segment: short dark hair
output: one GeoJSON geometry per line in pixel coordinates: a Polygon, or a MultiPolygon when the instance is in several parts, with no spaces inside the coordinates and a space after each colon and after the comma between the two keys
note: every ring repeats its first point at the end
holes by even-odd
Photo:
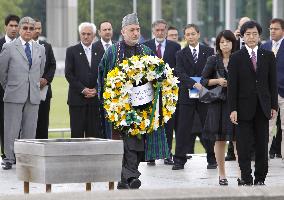
{"type": "Polygon", "coordinates": [[[169,30],[177,30],[177,28],[173,26],[169,26],[168,29],[169,30]]]}
{"type": "Polygon", "coordinates": [[[40,22],[41,24],[41,20],[37,18],[34,18],[35,23],[36,22],[40,22]]]}
{"type": "Polygon", "coordinates": [[[195,24],[187,24],[184,28],[184,30],[183,31],[185,35],[185,31],[190,28],[194,28],[198,34],[200,32],[199,29],[199,27],[195,24]]]}
{"type": "Polygon", "coordinates": [[[229,30],[224,30],[222,31],[217,35],[216,40],[216,50],[222,57],[222,52],[220,48],[220,41],[223,36],[226,40],[228,40],[232,42],[232,48],[231,53],[233,53],[237,48],[237,44],[235,36],[233,32],[229,30]]]}
{"type": "Polygon", "coordinates": [[[112,26],[112,24],[109,20],[106,20],[99,22],[99,26],[98,24],[99,30],[101,29],[101,25],[104,23],[110,23],[112,26]]]}
{"type": "Polygon", "coordinates": [[[7,26],[8,25],[10,21],[17,21],[15,22],[19,23],[20,19],[17,15],[9,14],[11,15],[6,16],[5,21],[5,26],[7,26]]]}
{"type": "Polygon", "coordinates": [[[259,35],[261,35],[262,31],[262,29],[260,25],[260,24],[253,20],[249,21],[248,21],[244,23],[241,27],[240,32],[241,36],[244,36],[244,33],[248,30],[246,29],[250,29],[256,27],[258,31],[259,35]]]}
{"type": "Polygon", "coordinates": [[[279,23],[282,29],[284,29],[284,20],[280,18],[273,18],[270,22],[270,24],[279,23]]]}

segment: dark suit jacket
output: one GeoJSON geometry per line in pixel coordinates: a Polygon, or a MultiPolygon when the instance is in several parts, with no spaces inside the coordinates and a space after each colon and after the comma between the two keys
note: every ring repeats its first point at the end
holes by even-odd
{"type": "Polygon", "coordinates": [[[91,67],[90,67],[82,45],[80,43],[76,45],[69,47],[66,52],[65,69],[65,76],[68,82],[69,82],[68,101],[67,100],[68,105],[78,105],[76,106],[85,105],[91,103],[91,104],[95,103],[95,98],[85,98],[82,92],[85,88],[97,88],[97,84],[98,68],[94,61],[95,60],[94,45],[92,47],[92,58],[91,67]]]}
{"type": "MultiPolygon", "coordinates": [[[[276,66],[277,74],[278,88],[278,92],[281,97],[284,97],[284,41],[283,39],[279,47],[276,57],[276,66]]],[[[262,45],[261,48],[263,48],[269,51],[272,51],[272,41],[270,40],[262,45]]]]}
{"type": "Polygon", "coordinates": [[[257,52],[257,69],[255,73],[252,62],[251,61],[247,50],[244,46],[242,49],[234,53],[231,57],[228,66],[229,71],[228,76],[228,97],[230,109],[230,112],[237,111],[238,115],[238,119],[243,120],[250,120],[254,117],[258,100],[259,102],[264,114],[269,120],[271,116],[271,109],[277,110],[278,106],[277,95],[276,70],[275,63],[275,58],[272,52],[259,48],[257,52]]]}
{"type": "MultiPolygon", "coordinates": [[[[4,103],[3,102],[4,92],[2,85],[0,83],[0,102],[4,103]]],[[[0,40],[0,53],[2,49],[2,48],[4,44],[5,43],[6,43],[5,37],[2,37],[0,40]]]]}
{"type": "Polygon", "coordinates": [[[192,79],[189,77],[201,77],[201,74],[206,63],[208,57],[214,54],[214,49],[201,44],[199,44],[199,50],[198,59],[197,63],[194,63],[192,54],[190,49],[188,46],[176,53],[176,71],[179,78],[180,83],[179,94],[179,98],[178,103],[181,104],[185,104],[194,103],[196,99],[190,99],[189,97],[189,93],[188,89],[192,89],[193,86],[196,82],[192,79]]]}
{"type": "MultiPolygon", "coordinates": [[[[164,53],[163,58],[164,62],[170,64],[168,65],[172,68],[175,68],[176,64],[176,57],[175,57],[177,50],[178,52],[181,48],[181,47],[178,43],[168,40],[166,40],[166,44],[164,53]]],[[[145,42],[144,44],[150,48],[155,54],[157,54],[156,49],[155,39],[151,39],[151,40],[145,42]]]]}
{"type": "Polygon", "coordinates": [[[42,78],[45,78],[48,82],[49,87],[47,93],[46,98],[48,99],[52,98],[52,94],[51,83],[54,77],[55,72],[56,68],[56,62],[52,48],[51,44],[48,43],[44,41],[39,41],[39,44],[43,45],[45,47],[46,61],[44,70],[44,74],[43,74],[42,78]]]}

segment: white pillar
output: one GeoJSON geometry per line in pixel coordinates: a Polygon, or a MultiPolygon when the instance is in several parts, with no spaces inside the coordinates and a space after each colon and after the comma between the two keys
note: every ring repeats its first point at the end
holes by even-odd
{"type": "Polygon", "coordinates": [[[78,42],[78,12],[77,10],[78,4],[77,0],[47,0],[46,3],[46,21],[47,39],[53,46],[55,56],[57,60],[65,60],[65,48],[78,42]]]}
{"type": "Polygon", "coordinates": [[[235,0],[226,0],[225,3],[225,29],[234,30],[235,28],[236,12],[236,5],[235,0]]]}
{"type": "Polygon", "coordinates": [[[137,13],[137,0],[133,0],[133,13],[137,13]]]}
{"type": "Polygon", "coordinates": [[[157,20],[162,18],[161,5],[161,0],[152,0],[152,23],[157,20]]]}
{"type": "Polygon", "coordinates": [[[198,6],[197,5],[197,0],[187,0],[187,24],[193,24],[191,23],[198,24],[197,11],[198,6]]]}
{"type": "Polygon", "coordinates": [[[272,7],[272,18],[282,18],[283,20],[284,16],[284,0],[273,0],[272,7]]]}

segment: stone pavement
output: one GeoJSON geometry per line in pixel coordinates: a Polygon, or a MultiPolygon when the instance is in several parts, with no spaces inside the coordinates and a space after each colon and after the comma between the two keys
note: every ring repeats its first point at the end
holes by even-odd
{"type": "MultiPolygon", "coordinates": [[[[142,182],[141,189],[165,189],[174,188],[178,189],[183,188],[187,188],[218,187],[218,173],[217,169],[213,170],[207,170],[206,167],[207,164],[205,155],[201,154],[195,154],[192,159],[188,160],[184,170],[175,171],[171,170],[171,166],[164,165],[162,160],[156,161],[156,166],[147,166],[146,163],[141,163],[139,169],[142,174],[140,178],[142,182]]],[[[0,169],[0,196],[3,196],[15,194],[23,194],[23,183],[17,179],[15,165],[13,169],[7,171],[0,169]]],[[[284,162],[280,159],[271,159],[270,164],[269,171],[266,182],[267,186],[284,186],[284,162]]],[[[52,192],[85,192],[85,184],[72,183],[74,184],[56,184],[52,185],[52,192]]],[[[237,187],[237,182],[236,180],[238,175],[237,168],[237,164],[235,161],[226,162],[227,175],[229,183],[229,187],[237,187]]],[[[45,193],[45,185],[42,184],[30,183],[30,193],[45,193]]],[[[92,191],[108,191],[108,183],[92,183],[92,191]]]]}

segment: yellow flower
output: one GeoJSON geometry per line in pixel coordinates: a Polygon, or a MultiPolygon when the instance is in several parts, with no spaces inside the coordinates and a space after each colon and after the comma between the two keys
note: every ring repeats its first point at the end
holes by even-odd
{"type": "Polygon", "coordinates": [[[118,103],[119,102],[118,99],[114,99],[116,98],[112,99],[112,103],[118,103]]]}
{"type": "Polygon", "coordinates": [[[126,103],[125,106],[124,106],[127,111],[128,111],[132,108],[130,108],[130,104],[128,103],[126,103]]]}
{"type": "Polygon", "coordinates": [[[147,119],[147,115],[148,116],[146,111],[144,110],[143,109],[142,114],[143,118],[146,119],[147,119]]]}
{"type": "Polygon", "coordinates": [[[121,87],[123,85],[122,82],[118,82],[114,84],[117,86],[115,87],[121,87]]]}
{"type": "Polygon", "coordinates": [[[108,99],[112,96],[111,95],[110,93],[105,91],[103,94],[104,99],[108,99]]]}
{"type": "Polygon", "coordinates": [[[142,131],[144,131],[146,127],[145,122],[146,121],[142,121],[140,124],[140,126],[139,126],[142,131]]]}
{"type": "Polygon", "coordinates": [[[107,104],[105,104],[104,107],[106,110],[109,110],[110,106],[107,104]]]}
{"type": "Polygon", "coordinates": [[[123,65],[128,65],[128,60],[123,60],[123,65]]]}

